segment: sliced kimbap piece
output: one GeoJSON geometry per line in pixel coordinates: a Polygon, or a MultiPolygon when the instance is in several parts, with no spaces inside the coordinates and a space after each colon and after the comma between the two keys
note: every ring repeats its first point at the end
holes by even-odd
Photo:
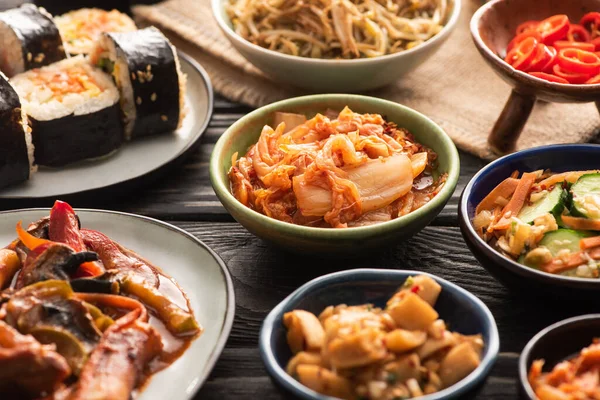
{"type": "Polygon", "coordinates": [[[27,70],[42,67],[66,58],[66,55],[58,28],[52,20],[52,16],[43,9],[31,4],[23,4],[23,6],[0,13],[0,70],[10,77],[27,70]]]}
{"type": "Polygon", "coordinates": [[[144,136],[173,131],[181,126],[184,115],[185,76],[181,71],[178,57],[175,48],[158,29],[152,27],[126,33],[107,33],[103,34],[90,58],[92,62],[112,74],[121,94],[121,103],[126,139],[129,140],[144,136]]]}
{"type": "Polygon", "coordinates": [[[28,124],[27,116],[21,107],[21,103],[18,95],[9,82],[7,77],[0,72],[0,168],[0,188],[24,181],[28,180],[32,174],[36,169],[33,162],[33,148],[31,134],[31,130],[28,124]]]}
{"type": "Polygon", "coordinates": [[[120,147],[124,135],[120,115],[118,90],[110,77],[87,62],[84,56],[76,56],[42,68],[25,72],[10,79],[21,99],[23,107],[30,120],[35,151],[35,160],[38,165],[57,167],[85,159],[96,158],[108,155],[120,147]]]}
{"type": "Polygon", "coordinates": [[[135,31],[137,28],[133,20],[127,15],[116,10],[109,11],[96,8],[81,8],[56,17],[54,19],[64,41],[65,50],[72,55],[87,54],[91,53],[96,42],[104,32],[126,32],[135,31]]]}

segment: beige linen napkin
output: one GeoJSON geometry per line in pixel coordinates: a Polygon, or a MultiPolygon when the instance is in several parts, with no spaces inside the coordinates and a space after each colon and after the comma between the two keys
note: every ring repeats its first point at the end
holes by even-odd
{"type": "MultiPolygon", "coordinates": [[[[482,0],[464,0],[464,5],[458,25],[449,39],[436,54],[417,69],[387,88],[368,93],[373,96],[389,99],[413,108],[427,115],[443,127],[459,148],[489,160],[494,157],[487,145],[487,136],[510,93],[510,89],[485,63],[472,42],[469,30],[469,19],[480,4],[482,0]]],[[[134,14],[141,25],[154,25],[161,29],[178,48],[194,57],[209,73],[215,90],[230,100],[257,107],[279,100],[304,94],[302,91],[271,81],[237,52],[222,33],[212,15],[210,0],[168,0],[152,6],[144,5],[134,7],[134,14]]],[[[585,142],[595,139],[600,123],[600,118],[593,104],[554,104],[538,101],[518,143],[519,149],[547,144],[585,142]]]]}

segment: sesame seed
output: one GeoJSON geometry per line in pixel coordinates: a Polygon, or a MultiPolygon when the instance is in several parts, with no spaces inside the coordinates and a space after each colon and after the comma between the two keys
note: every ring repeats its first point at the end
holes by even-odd
{"type": "Polygon", "coordinates": [[[43,53],[38,53],[34,59],[35,62],[40,63],[44,60],[45,56],[45,54],[43,53]]]}
{"type": "Polygon", "coordinates": [[[166,115],[161,115],[161,120],[165,122],[169,119],[168,118],[166,115]]]}
{"type": "Polygon", "coordinates": [[[27,53],[27,60],[30,61],[32,60],[32,53],[28,52],[30,53],[27,53]]]}
{"type": "Polygon", "coordinates": [[[136,78],[136,76],[134,72],[131,73],[132,80],[135,80],[136,78]]]}
{"type": "Polygon", "coordinates": [[[157,97],[157,94],[156,93],[152,93],[150,98],[152,102],[156,101],[157,97]]]}
{"type": "Polygon", "coordinates": [[[140,105],[142,102],[141,96],[140,98],[139,95],[136,99],[136,104],[140,105]]]}
{"type": "Polygon", "coordinates": [[[151,70],[151,66],[149,64],[146,66],[146,70],[149,71],[151,70]]]}

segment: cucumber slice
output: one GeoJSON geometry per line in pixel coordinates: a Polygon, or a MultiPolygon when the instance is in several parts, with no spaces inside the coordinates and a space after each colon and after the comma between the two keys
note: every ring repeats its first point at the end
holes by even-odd
{"type": "Polygon", "coordinates": [[[106,72],[108,73],[112,73],[114,68],[114,62],[107,58],[100,58],[97,64],[98,67],[102,69],[106,72]]]}
{"type": "Polygon", "coordinates": [[[516,217],[525,223],[531,224],[537,218],[548,213],[551,213],[558,216],[563,210],[567,195],[567,192],[563,189],[561,185],[556,185],[551,191],[542,198],[532,204],[524,206],[516,217]]]}
{"type": "MultiPolygon", "coordinates": [[[[556,257],[559,252],[564,249],[567,249],[571,252],[578,252],[580,249],[580,239],[591,236],[592,233],[585,231],[580,231],[569,229],[560,228],[557,230],[546,233],[539,243],[538,247],[544,246],[549,250],[553,257],[556,257]]],[[[526,265],[530,267],[537,268],[537,266],[527,264],[525,261],[526,254],[522,254],[517,261],[521,264],[526,265]]]]}
{"type": "Polygon", "coordinates": [[[570,190],[572,195],[572,203],[571,214],[574,216],[584,217],[597,220],[600,219],[600,173],[594,173],[590,174],[582,175],[572,186],[570,190]]]}
{"type": "Polygon", "coordinates": [[[572,253],[580,251],[580,240],[591,235],[585,231],[580,231],[569,229],[559,229],[557,230],[546,233],[538,245],[548,248],[553,256],[557,255],[560,250],[567,249],[572,253]]]}

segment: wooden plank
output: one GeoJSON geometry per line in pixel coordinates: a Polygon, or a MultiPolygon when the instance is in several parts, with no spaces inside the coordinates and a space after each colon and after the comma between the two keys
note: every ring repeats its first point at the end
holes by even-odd
{"type": "Polygon", "coordinates": [[[457,227],[429,227],[412,239],[384,251],[367,254],[364,258],[323,260],[311,257],[292,257],[257,238],[235,223],[189,222],[174,221],[174,224],[186,230],[205,242],[223,258],[232,274],[236,292],[236,317],[227,346],[208,383],[200,393],[199,398],[210,399],[241,397],[249,393],[257,394],[266,399],[284,398],[267,377],[257,347],[260,327],[265,316],[274,306],[299,286],[316,277],[339,270],[368,267],[383,267],[426,271],[452,281],[476,295],[490,308],[496,320],[501,338],[501,355],[490,377],[475,399],[515,399],[517,395],[517,358],[527,341],[541,329],[561,319],[594,311],[594,305],[579,304],[577,308],[550,300],[544,300],[544,307],[537,301],[531,301],[521,293],[513,293],[492,278],[477,262],[466,247],[457,227]]]}
{"type": "MultiPolygon", "coordinates": [[[[467,248],[457,227],[457,207],[460,194],[468,180],[486,163],[461,151],[461,177],[453,197],[432,225],[410,240],[384,250],[367,254],[362,258],[324,260],[312,257],[294,257],[270,246],[249,233],[232,219],[220,204],[211,188],[208,173],[208,162],[214,145],[222,133],[233,123],[251,110],[216,95],[214,116],[198,151],[172,176],[124,199],[100,198],[92,203],[76,205],[116,209],[171,220],[207,243],[225,260],[233,276],[237,299],[236,318],[228,343],[209,380],[196,399],[281,399],[290,397],[279,392],[269,379],[263,366],[257,346],[260,327],[265,316],[276,304],[303,283],[320,275],[345,269],[368,267],[408,269],[427,271],[456,283],[475,294],[487,304],[496,319],[501,337],[501,354],[484,386],[475,398],[479,400],[513,400],[517,398],[517,369],[518,355],[527,341],[542,328],[563,318],[595,311],[593,304],[580,303],[576,307],[547,299],[540,306],[540,301],[526,297],[526,293],[513,293],[494,280],[477,262],[467,248]]],[[[12,7],[23,0],[6,0],[0,3],[0,9],[12,7]]]]}
{"type": "Polygon", "coordinates": [[[314,278],[328,273],[355,268],[385,268],[419,270],[431,273],[457,284],[479,297],[491,310],[496,320],[502,338],[501,352],[520,352],[529,339],[546,326],[568,317],[594,312],[597,307],[593,304],[579,303],[576,307],[559,300],[545,299],[542,307],[539,300],[528,298],[526,293],[515,293],[505,288],[482,268],[467,248],[457,227],[428,227],[409,241],[378,252],[371,252],[362,258],[322,260],[316,257],[292,257],[287,253],[273,247],[249,233],[237,223],[187,222],[173,222],[202,240],[220,255],[227,264],[233,276],[237,300],[237,315],[228,346],[237,348],[257,344],[260,324],[267,313],[279,302],[299,286],[314,278]]]}

